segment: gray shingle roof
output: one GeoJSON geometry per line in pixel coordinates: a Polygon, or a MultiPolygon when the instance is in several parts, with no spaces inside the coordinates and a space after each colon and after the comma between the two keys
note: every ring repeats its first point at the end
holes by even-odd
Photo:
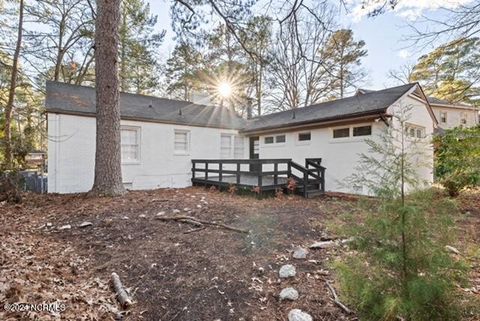
{"type": "Polygon", "coordinates": [[[300,125],[311,123],[317,123],[339,119],[345,119],[353,117],[386,112],[387,108],[417,84],[415,83],[376,91],[372,91],[346,98],[317,104],[310,106],[267,115],[252,119],[242,131],[248,132],[300,125]]]}
{"type": "MultiPolygon", "coordinates": [[[[120,100],[121,118],[126,119],[161,122],[195,126],[239,129],[245,127],[245,121],[229,109],[195,104],[185,101],[174,100],[134,94],[121,93],[120,100]]],[[[46,106],[47,112],[53,112],[94,116],[96,112],[95,99],[95,89],[91,87],[73,85],[56,82],[47,82],[46,106]]]]}

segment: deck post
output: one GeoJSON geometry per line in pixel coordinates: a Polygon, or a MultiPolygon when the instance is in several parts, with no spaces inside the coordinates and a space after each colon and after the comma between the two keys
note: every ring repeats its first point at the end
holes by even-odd
{"type": "Polygon", "coordinates": [[[278,185],[278,164],[276,161],[274,164],[274,185],[278,185]]]}
{"type": "Polygon", "coordinates": [[[263,178],[262,174],[263,170],[263,164],[260,162],[259,162],[257,174],[258,174],[258,186],[261,188],[263,184],[263,178]]]}
{"type": "Polygon", "coordinates": [[[239,185],[241,181],[240,180],[240,175],[241,165],[239,161],[237,164],[236,177],[236,181],[237,185],[239,185]]]}
{"type": "Polygon", "coordinates": [[[223,164],[220,160],[219,165],[219,180],[220,184],[222,182],[223,174],[222,172],[223,168],[223,164]]]}
{"type": "Polygon", "coordinates": [[[303,191],[304,197],[307,197],[307,193],[308,179],[308,173],[306,170],[303,174],[304,178],[303,176],[304,184],[304,189],[303,191]]]}
{"type": "Polygon", "coordinates": [[[192,179],[195,179],[196,166],[196,162],[194,161],[192,161],[192,179]]]}
{"type": "Polygon", "coordinates": [[[205,162],[205,180],[208,181],[208,169],[209,165],[208,167],[208,162],[205,162]]]}

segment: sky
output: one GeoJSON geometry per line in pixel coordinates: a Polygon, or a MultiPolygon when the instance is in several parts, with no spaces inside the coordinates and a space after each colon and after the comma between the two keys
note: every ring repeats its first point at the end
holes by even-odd
{"type": "MultiPolygon", "coordinates": [[[[362,64],[368,74],[368,80],[361,86],[365,88],[380,89],[395,84],[388,76],[389,70],[394,70],[407,63],[414,63],[423,54],[434,48],[432,46],[426,47],[412,46],[412,43],[405,40],[412,32],[409,24],[418,25],[423,15],[440,19],[445,18],[445,12],[439,8],[447,8],[454,9],[461,5],[469,4],[473,0],[401,0],[395,9],[373,18],[365,16],[368,10],[362,9],[361,0],[347,0],[348,12],[342,11],[342,27],[352,28],[356,40],[365,40],[368,56],[362,59],[362,64]]],[[[165,40],[160,49],[161,57],[168,57],[175,45],[174,34],[171,28],[169,6],[170,2],[166,0],[149,0],[151,7],[152,13],[158,15],[158,29],[167,31],[165,40]]],[[[442,43],[436,43],[436,47],[442,43]]]]}

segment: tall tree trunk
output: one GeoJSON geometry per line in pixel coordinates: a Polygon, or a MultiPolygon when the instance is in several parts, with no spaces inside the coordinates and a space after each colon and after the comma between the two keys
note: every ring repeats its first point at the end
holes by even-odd
{"type": "Polygon", "coordinates": [[[5,138],[5,166],[9,169],[13,168],[13,155],[12,148],[11,125],[12,120],[13,108],[15,97],[17,83],[18,73],[18,64],[20,53],[23,34],[23,26],[24,4],[24,0],[20,0],[19,9],[18,29],[16,46],[14,54],[12,67],[11,74],[11,78],[8,99],[5,109],[4,140],[5,138]]]}
{"type": "Polygon", "coordinates": [[[126,58],[127,60],[126,53],[126,28],[128,28],[127,23],[127,10],[124,3],[122,7],[121,13],[122,19],[121,17],[120,40],[120,48],[121,52],[120,63],[120,80],[121,88],[120,86],[121,91],[126,92],[128,91],[127,87],[126,62],[126,58]]]}
{"type": "Polygon", "coordinates": [[[97,0],[97,13],[95,35],[95,54],[96,62],[95,66],[96,78],[96,106],[97,110],[96,121],[96,139],[95,172],[94,182],[91,193],[95,195],[102,195],[111,196],[120,195],[125,192],[122,182],[121,161],[120,120],[119,95],[118,56],[119,36],[120,8],[120,0],[97,0]]]}

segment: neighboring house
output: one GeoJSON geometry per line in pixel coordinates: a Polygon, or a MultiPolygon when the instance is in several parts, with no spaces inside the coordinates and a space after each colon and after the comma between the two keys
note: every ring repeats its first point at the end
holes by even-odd
{"type": "MultiPolygon", "coordinates": [[[[322,165],[326,167],[325,190],[368,194],[363,186],[348,186],[342,182],[355,171],[361,154],[370,152],[365,138],[375,138],[389,126],[399,126],[392,116],[408,106],[411,114],[407,132],[423,143],[426,153],[418,163],[418,172],[421,178],[428,183],[433,182],[433,150],[429,139],[437,126],[436,118],[419,84],[409,84],[315,105],[244,120],[226,108],[198,105],[188,102],[122,93],[120,99],[121,119],[122,176],[127,189],[147,189],[163,187],[183,187],[191,185],[191,159],[291,158],[302,165],[306,158],[322,158],[322,165]]],[[[93,88],[58,83],[47,82],[46,106],[48,114],[49,155],[48,159],[49,175],[49,192],[67,193],[88,191],[93,185],[95,145],[95,92],[93,88]]]]}
{"type": "Polygon", "coordinates": [[[479,118],[480,114],[478,109],[472,106],[467,105],[460,103],[450,103],[447,101],[439,99],[432,97],[428,97],[429,102],[432,108],[439,123],[439,127],[443,129],[450,129],[456,127],[473,127],[479,124],[479,118]]]}

